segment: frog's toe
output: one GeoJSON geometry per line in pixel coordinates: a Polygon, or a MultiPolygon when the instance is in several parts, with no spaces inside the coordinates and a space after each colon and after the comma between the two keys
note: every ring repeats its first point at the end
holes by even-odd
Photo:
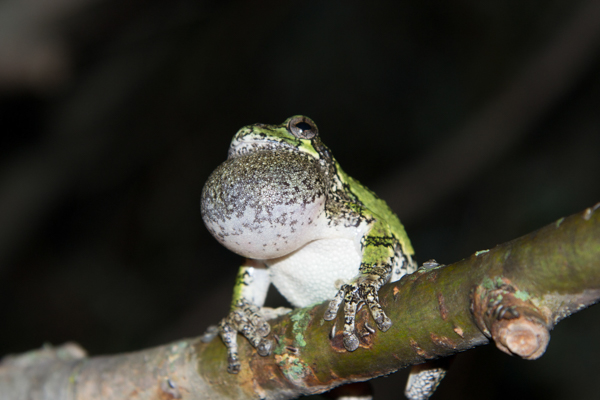
{"type": "Polygon", "coordinates": [[[344,285],[338,292],[335,297],[331,300],[327,309],[324,314],[324,320],[329,321],[334,320],[337,316],[338,311],[344,299],[346,291],[346,286],[349,285],[344,285]]]}
{"type": "Polygon", "coordinates": [[[382,312],[380,316],[379,317],[375,319],[378,327],[382,332],[386,332],[392,326],[392,322],[390,318],[382,312]]]}
{"type": "Polygon", "coordinates": [[[272,345],[272,341],[268,339],[263,338],[260,342],[256,348],[259,355],[263,356],[267,356],[271,353],[272,345]]]}
{"type": "MultiPolygon", "coordinates": [[[[260,354],[261,348],[267,348],[265,343],[269,340],[265,338],[266,334],[263,335],[264,332],[261,333],[254,325],[248,325],[243,327],[240,331],[245,338],[249,341],[254,348],[256,348],[260,354]]],[[[267,347],[270,349],[270,346],[267,347]]]]}
{"type": "Polygon", "coordinates": [[[331,321],[335,319],[337,316],[337,312],[339,308],[339,306],[333,306],[332,307],[331,302],[329,307],[325,312],[323,318],[323,319],[327,321],[331,321]]]}
{"type": "Polygon", "coordinates": [[[386,332],[392,325],[392,321],[386,316],[385,315],[385,320],[380,324],[378,325],[381,331],[386,332]]]}
{"type": "Polygon", "coordinates": [[[257,327],[256,332],[259,336],[264,338],[265,337],[270,333],[271,327],[270,329],[270,324],[265,320],[261,319],[256,325],[257,327]]]}
{"type": "Polygon", "coordinates": [[[371,285],[366,285],[361,288],[363,297],[370,310],[371,314],[377,325],[380,330],[384,332],[388,330],[391,326],[392,322],[389,317],[387,317],[380,304],[379,299],[377,293],[377,288],[371,285]]]}
{"type": "Polygon", "coordinates": [[[270,325],[262,315],[260,312],[260,308],[246,301],[240,301],[236,306],[235,310],[231,312],[229,319],[232,319],[237,330],[239,332],[248,339],[255,348],[259,345],[260,341],[270,333],[270,325]]]}
{"type": "Polygon", "coordinates": [[[226,318],[220,323],[218,328],[222,339],[227,349],[228,353],[228,367],[227,369],[229,373],[236,374],[240,371],[240,363],[238,359],[237,344],[237,331],[231,323],[226,318]]]}
{"type": "Polygon", "coordinates": [[[354,334],[350,334],[352,335],[345,335],[343,339],[344,346],[346,350],[351,352],[356,350],[359,346],[359,341],[356,335],[354,334]]]}
{"type": "Polygon", "coordinates": [[[228,373],[233,374],[238,374],[240,371],[241,367],[241,363],[236,359],[229,357],[228,360],[228,367],[227,369],[228,373]]]}

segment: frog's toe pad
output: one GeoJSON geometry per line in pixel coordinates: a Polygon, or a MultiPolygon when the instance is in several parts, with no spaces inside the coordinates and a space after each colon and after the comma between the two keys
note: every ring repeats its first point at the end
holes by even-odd
{"type": "Polygon", "coordinates": [[[327,321],[331,321],[335,319],[337,316],[337,310],[333,311],[329,309],[324,313],[323,319],[327,321]]]}
{"type": "Polygon", "coordinates": [[[229,358],[228,361],[228,365],[227,369],[228,373],[233,374],[238,374],[240,371],[241,367],[241,363],[236,359],[229,358]]]}
{"type": "Polygon", "coordinates": [[[260,356],[267,356],[271,353],[272,345],[272,341],[268,339],[263,338],[257,347],[257,351],[260,356]]]}
{"type": "Polygon", "coordinates": [[[391,319],[384,314],[382,315],[384,316],[377,321],[376,321],[378,328],[383,332],[387,332],[385,331],[389,330],[392,325],[392,323],[391,319]]]}
{"type": "Polygon", "coordinates": [[[257,335],[261,337],[266,337],[270,332],[270,328],[271,330],[269,323],[264,320],[260,320],[255,324],[254,324],[256,327],[256,331],[257,335]]]}
{"type": "Polygon", "coordinates": [[[330,321],[334,320],[337,316],[338,311],[344,299],[345,293],[345,287],[348,285],[344,285],[338,292],[334,298],[330,302],[328,307],[323,316],[324,320],[330,321]]]}
{"type": "Polygon", "coordinates": [[[353,335],[344,336],[343,340],[344,346],[346,350],[351,352],[356,350],[359,346],[359,341],[356,335],[352,334],[353,335]]]}

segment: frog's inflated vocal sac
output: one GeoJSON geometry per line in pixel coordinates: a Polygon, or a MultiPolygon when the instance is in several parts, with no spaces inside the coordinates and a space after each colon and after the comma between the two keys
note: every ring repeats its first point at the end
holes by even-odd
{"type": "Polygon", "coordinates": [[[237,351],[237,333],[241,332],[262,355],[270,354],[272,343],[267,337],[270,328],[261,312],[269,284],[273,284],[294,307],[301,307],[331,299],[323,319],[333,320],[342,304],[345,318],[343,341],[347,351],[355,351],[359,345],[355,330],[355,315],[360,304],[366,303],[378,328],[384,332],[393,324],[379,305],[378,290],[385,284],[417,269],[412,257],[413,249],[400,221],[383,200],[344,172],[329,150],[321,141],[316,124],[306,116],[293,116],[280,125],[255,124],[241,128],[232,139],[227,160],[214,171],[204,186],[201,202],[202,218],[211,234],[231,251],[248,258],[238,273],[230,314],[219,324],[220,334],[228,349],[229,372],[237,373],[240,368],[237,351]]]}

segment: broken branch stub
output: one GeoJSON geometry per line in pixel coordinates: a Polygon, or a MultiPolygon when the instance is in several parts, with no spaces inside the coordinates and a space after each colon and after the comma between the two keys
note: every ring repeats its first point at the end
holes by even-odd
{"type": "Polygon", "coordinates": [[[473,290],[471,301],[471,308],[477,325],[485,335],[492,338],[499,349],[510,355],[517,355],[528,360],[533,360],[542,356],[547,348],[550,338],[549,330],[553,327],[549,317],[531,302],[527,293],[519,291],[508,279],[500,277],[487,278],[473,290]]]}

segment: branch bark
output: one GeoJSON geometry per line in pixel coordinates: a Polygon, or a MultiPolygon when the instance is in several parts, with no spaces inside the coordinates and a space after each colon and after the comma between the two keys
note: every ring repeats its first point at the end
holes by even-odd
{"type": "Polygon", "coordinates": [[[205,344],[198,337],[155,348],[127,354],[87,358],[82,350],[71,344],[56,348],[49,348],[4,358],[0,367],[0,399],[177,399],[290,399],[306,394],[318,393],[345,383],[367,380],[427,360],[451,355],[488,342],[491,338],[501,350],[530,360],[542,356],[548,343],[549,331],[558,321],[598,301],[600,295],[600,203],[582,212],[557,221],[535,232],[488,250],[481,251],[456,263],[431,269],[422,268],[413,274],[383,288],[380,293],[381,302],[394,324],[388,332],[382,333],[369,327],[369,316],[364,308],[358,315],[358,328],[362,335],[359,349],[351,353],[345,351],[341,338],[342,320],[334,324],[322,320],[327,303],[301,309],[272,321],[272,332],[276,345],[272,356],[261,357],[243,340],[239,340],[243,371],[235,376],[227,373],[225,348],[218,339],[205,344]]]}

